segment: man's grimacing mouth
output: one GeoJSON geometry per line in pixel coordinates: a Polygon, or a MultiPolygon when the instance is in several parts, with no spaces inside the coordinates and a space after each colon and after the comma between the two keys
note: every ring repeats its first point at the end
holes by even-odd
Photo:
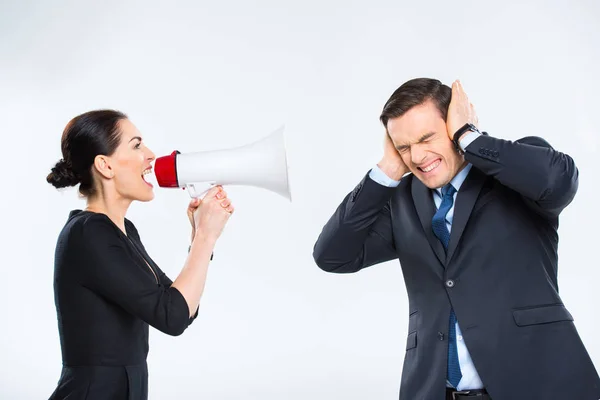
{"type": "Polygon", "coordinates": [[[441,164],[441,159],[437,159],[423,167],[416,167],[421,171],[426,173],[430,172],[436,168],[441,164]]]}

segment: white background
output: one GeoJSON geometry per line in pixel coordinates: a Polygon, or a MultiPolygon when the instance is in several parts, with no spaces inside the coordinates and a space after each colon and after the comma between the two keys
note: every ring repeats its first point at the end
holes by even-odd
{"type": "MultiPolygon", "coordinates": [[[[402,82],[415,77],[435,77],[449,85],[459,77],[478,112],[482,128],[494,136],[512,140],[527,135],[541,135],[555,147],[573,156],[580,170],[580,192],[560,220],[559,279],[561,295],[596,366],[600,368],[600,343],[597,339],[600,271],[597,232],[600,221],[597,165],[600,154],[597,116],[600,105],[600,4],[596,1],[481,2],[323,1],[238,1],[104,2],[4,0],[0,4],[0,132],[2,136],[2,214],[0,315],[0,399],[40,399],[49,397],[59,378],[61,362],[52,286],[54,242],[71,209],[85,207],[74,190],[57,191],[44,179],[60,155],[60,134],[70,118],[89,109],[109,107],[126,112],[157,155],[234,147],[260,139],[285,123],[293,202],[265,190],[247,187],[227,187],[237,209],[217,245],[198,319],[181,337],[170,337],[152,329],[150,357],[150,399],[397,399],[407,331],[407,297],[400,268],[396,260],[350,275],[326,274],[312,260],[312,249],[320,229],[342,199],[380,158],[383,130],[377,118],[385,101],[402,82]]],[[[184,211],[190,198],[183,190],[157,188],[155,202],[133,205],[129,213],[152,257],[174,280],[185,260],[190,230],[184,211]]]]}

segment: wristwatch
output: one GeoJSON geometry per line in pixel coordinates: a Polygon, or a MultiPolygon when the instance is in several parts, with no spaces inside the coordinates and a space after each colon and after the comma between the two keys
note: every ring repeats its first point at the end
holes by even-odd
{"type": "Polygon", "coordinates": [[[480,134],[482,134],[481,133],[476,126],[470,123],[466,123],[454,133],[453,138],[453,142],[457,150],[461,153],[463,152],[461,148],[460,149],[459,140],[460,138],[465,132],[470,131],[476,132],[480,134]]]}

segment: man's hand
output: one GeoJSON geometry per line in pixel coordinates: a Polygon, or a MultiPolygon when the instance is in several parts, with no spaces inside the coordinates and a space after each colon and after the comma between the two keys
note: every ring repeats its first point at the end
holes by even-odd
{"type": "Polygon", "coordinates": [[[409,172],[399,153],[395,147],[388,133],[385,131],[384,144],[384,155],[381,161],[377,165],[388,177],[394,180],[399,181],[405,173],[409,172]]]}
{"type": "Polygon", "coordinates": [[[479,128],[478,123],[478,119],[473,105],[469,100],[459,80],[456,80],[452,85],[452,92],[451,101],[448,109],[446,125],[447,123],[447,131],[450,138],[452,141],[454,135],[461,127],[467,123],[470,123],[479,128]]]}

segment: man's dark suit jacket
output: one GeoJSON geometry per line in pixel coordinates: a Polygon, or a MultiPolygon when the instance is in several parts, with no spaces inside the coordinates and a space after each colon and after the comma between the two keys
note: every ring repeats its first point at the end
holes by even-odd
{"type": "Polygon", "coordinates": [[[404,176],[397,188],[386,187],[375,182],[367,175],[344,200],[324,227],[314,247],[314,260],[321,269],[335,273],[352,273],[372,265],[399,258],[409,298],[408,334],[400,391],[400,400],[440,400],[445,398],[447,354],[450,308],[454,308],[467,346],[479,375],[493,400],[550,399],[596,400],[600,398],[600,378],[578,334],[571,315],[559,295],[557,280],[558,216],[573,199],[578,187],[578,171],[570,156],[555,150],[543,139],[529,136],[514,142],[484,135],[474,140],[465,150],[465,159],[473,165],[456,198],[454,216],[447,254],[432,230],[431,220],[436,210],[430,190],[411,174],[404,176]]]}

